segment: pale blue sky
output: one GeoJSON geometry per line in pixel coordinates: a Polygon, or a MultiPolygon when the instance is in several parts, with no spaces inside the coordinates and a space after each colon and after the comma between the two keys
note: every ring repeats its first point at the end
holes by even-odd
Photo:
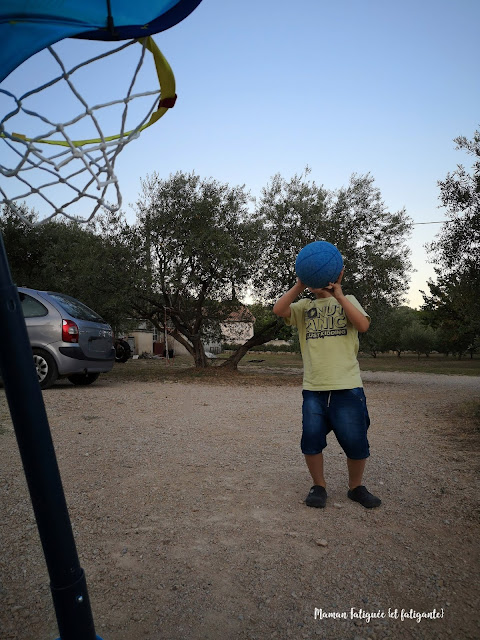
{"type": "MultiPolygon", "coordinates": [[[[479,53],[480,0],[295,0],[204,0],[184,22],[154,38],[175,71],[178,99],[176,106],[120,155],[116,166],[127,211],[140,192],[140,178],[156,170],[162,178],[178,170],[191,171],[232,184],[245,184],[254,196],[259,196],[261,189],[277,171],[287,179],[309,166],[313,180],[331,190],[347,184],[351,173],[371,173],[390,211],[404,207],[416,223],[444,219],[439,207],[437,182],[460,163],[471,165],[469,157],[454,149],[453,138],[461,134],[470,137],[480,124],[479,53]]],[[[413,307],[422,303],[418,290],[434,272],[421,245],[432,240],[441,225],[417,225],[409,242],[416,270],[408,297],[413,307]]]]}
{"type": "MultiPolygon", "coordinates": [[[[309,164],[313,179],[331,189],[346,185],[352,172],[372,174],[390,210],[405,208],[415,222],[444,219],[439,209],[437,181],[460,162],[469,162],[462,153],[454,150],[453,138],[459,135],[471,136],[480,123],[479,53],[480,2],[476,0],[402,0],[347,0],[247,1],[204,0],[187,20],[155,38],[175,72],[179,96],[176,107],[157,124],[159,131],[146,132],[136,153],[135,168],[139,176],[155,168],[162,176],[178,169],[190,170],[234,184],[246,184],[255,196],[276,171],[288,178],[309,164]]],[[[433,272],[421,245],[432,240],[441,225],[417,225],[410,240],[415,268],[409,299],[414,307],[422,302],[418,291],[433,272]]],[[[135,197],[138,183],[132,177],[128,191],[123,183],[124,198],[135,197]]]]}

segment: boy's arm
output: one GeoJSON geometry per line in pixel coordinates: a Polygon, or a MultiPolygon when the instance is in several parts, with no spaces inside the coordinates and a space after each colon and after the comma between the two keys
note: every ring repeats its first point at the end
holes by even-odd
{"type": "Polygon", "coordinates": [[[342,306],[348,319],[357,330],[359,333],[363,333],[368,330],[370,323],[369,317],[367,317],[349,301],[343,293],[340,282],[341,280],[336,283],[330,283],[332,294],[342,306]]]}
{"type": "Polygon", "coordinates": [[[287,318],[291,316],[290,306],[295,300],[306,288],[304,284],[303,284],[298,278],[296,284],[281,297],[275,304],[273,308],[273,313],[280,317],[287,318]]]}
{"type": "Polygon", "coordinates": [[[348,319],[351,323],[357,330],[359,333],[363,333],[367,331],[370,325],[370,320],[358,309],[342,294],[341,296],[337,297],[335,296],[337,300],[342,306],[348,319]]]}

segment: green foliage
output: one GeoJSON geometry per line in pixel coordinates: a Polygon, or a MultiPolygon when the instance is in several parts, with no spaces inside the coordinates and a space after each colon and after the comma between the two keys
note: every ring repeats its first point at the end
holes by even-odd
{"type": "Polygon", "coordinates": [[[442,181],[438,182],[440,189],[440,199],[451,221],[445,223],[437,239],[428,246],[436,272],[436,282],[429,281],[429,293],[423,293],[425,303],[423,307],[427,315],[429,324],[438,330],[439,348],[446,353],[452,352],[460,354],[467,350],[477,349],[480,338],[480,132],[476,131],[472,140],[468,140],[463,136],[456,139],[457,149],[465,151],[475,157],[471,172],[460,165],[442,181]]]}
{"type": "Polygon", "coordinates": [[[380,353],[395,349],[394,315],[396,310],[388,304],[380,302],[371,304],[368,310],[372,320],[368,331],[359,335],[360,348],[361,352],[370,353],[374,358],[380,353]]]}
{"type": "Polygon", "coordinates": [[[379,302],[372,304],[369,310],[372,320],[369,330],[365,333],[360,335],[360,347],[361,351],[370,353],[375,357],[380,353],[384,353],[390,351],[395,351],[399,356],[403,351],[411,349],[406,344],[404,338],[407,331],[414,322],[419,322],[418,316],[418,312],[406,306],[394,307],[385,303],[379,302]]]}
{"type": "MultiPolygon", "coordinates": [[[[19,286],[24,286],[41,290],[54,290],[72,295],[91,307],[115,328],[125,323],[129,312],[128,297],[130,290],[127,276],[127,265],[130,259],[129,253],[108,235],[100,235],[96,229],[71,222],[51,222],[33,227],[28,226],[5,207],[0,218],[0,227],[3,237],[14,282],[19,286]]],[[[35,221],[35,215],[30,213],[31,221],[35,221]]]]}
{"type": "Polygon", "coordinates": [[[198,175],[179,172],[162,181],[155,173],[142,182],[143,194],[137,203],[137,230],[141,237],[145,251],[145,258],[155,284],[172,295],[185,290],[194,297],[207,293],[214,299],[223,300],[239,288],[243,287],[249,278],[261,245],[261,225],[250,217],[247,209],[248,195],[243,187],[231,187],[213,180],[202,180],[198,175]]]}
{"type": "Polygon", "coordinates": [[[219,323],[240,305],[236,296],[247,284],[254,270],[262,249],[263,228],[260,221],[247,212],[248,195],[243,187],[231,187],[211,179],[206,180],[193,173],[178,172],[163,181],[155,173],[142,182],[143,192],[137,203],[137,222],[132,231],[132,240],[138,248],[137,273],[137,288],[135,292],[135,305],[137,313],[150,320],[158,327],[162,329],[166,316],[173,325],[173,334],[192,354],[198,366],[207,366],[202,342],[219,336],[219,323]]]}
{"type": "Polygon", "coordinates": [[[435,332],[431,327],[422,325],[418,320],[415,320],[403,329],[400,338],[401,343],[405,351],[412,351],[416,353],[420,356],[420,354],[428,355],[435,349],[437,340],[435,332]]]}
{"type": "Polygon", "coordinates": [[[261,266],[254,280],[257,291],[261,292],[264,298],[273,301],[294,284],[296,278],[294,268],[296,256],[302,247],[315,240],[326,240],[336,245],[341,252],[345,263],[344,290],[353,293],[367,306],[373,303],[382,303],[396,304],[402,297],[406,289],[407,273],[410,268],[409,250],[404,243],[410,227],[410,221],[403,210],[396,213],[390,213],[383,202],[380,191],[374,186],[374,180],[370,175],[362,176],[353,175],[348,186],[334,191],[328,191],[307,178],[309,169],[301,176],[296,175],[288,182],[277,174],[263,191],[258,210],[268,232],[261,266]]]}
{"type": "Polygon", "coordinates": [[[454,139],[458,150],[462,150],[475,157],[470,173],[463,165],[458,165],[456,171],[448,174],[444,180],[438,182],[440,189],[440,201],[445,208],[450,221],[445,223],[437,239],[428,248],[432,255],[432,260],[439,268],[439,275],[450,275],[454,272],[468,275],[471,271],[478,276],[480,269],[480,131],[475,131],[473,139],[469,140],[463,136],[454,139]]]}
{"type": "Polygon", "coordinates": [[[261,351],[276,353],[296,353],[294,346],[289,344],[285,345],[271,345],[267,343],[262,345],[257,345],[251,348],[250,351],[254,351],[263,352],[261,351]]]}
{"type": "MultiPolygon", "coordinates": [[[[281,345],[277,345],[266,343],[265,344],[259,345],[254,346],[249,349],[249,352],[253,351],[260,352],[285,353],[296,353],[294,346],[290,344],[281,345]]],[[[236,351],[239,345],[230,343],[224,343],[222,346],[223,349],[227,351],[236,351]]]]}
{"type": "Polygon", "coordinates": [[[298,330],[295,328],[293,328],[292,333],[292,341],[291,339],[292,344],[292,348],[293,352],[299,354],[301,353],[300,340],[298,330]]]}
{"type": "Polygon", "coordinates": [[[410,328],[417,320],[417,312],[409,307],[403,306],[396,308],[392,308],[391,312],[388,318],[388,329],[390,350],[395,351],[399,357],[403,351],[409,350],[404,341],[404,336],[407,335],[410,328]]]}
{"type": "Polygon", "coordinates": [[[429,282],[430,296],[424,294],[425,303],[423,307],[428,323],[437,330],[438,342],[437,350],[447,354],[452,353],[462,354],[472,347],[477,348],[480,338],[480,292],[479,288],[480,278],[478,273],[474,273],[464,280],[461,275],[453,275],[441,277],[437,283],[429,282]]]}
{"type": "MultiPolygon", "coordinates": [[[[273,313],[271,305],[265,305],[260,302],[247,306],[255,318],[254,333],[258,334],[268,325],[275,321],[277,318],[273,313]]],[[[282,322],[275,335],[275,339],[280,340],[290,340],[292,336],[292,328],[287,326],[286,324],[282,322]]]]}

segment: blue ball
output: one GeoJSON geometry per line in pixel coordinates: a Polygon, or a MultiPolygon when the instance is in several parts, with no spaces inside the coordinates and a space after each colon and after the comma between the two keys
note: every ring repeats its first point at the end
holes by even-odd
{"type": "Polygon", "coordinates": [[[296,259],[295,268],[298,278],[307,286],[314,289],[327,287],[330,282],[336,282],[343,267],[343,260],[341,255],[337,248],[331,243],[324,241],[315,241],[305,246],[299,253],[296,259]]]}

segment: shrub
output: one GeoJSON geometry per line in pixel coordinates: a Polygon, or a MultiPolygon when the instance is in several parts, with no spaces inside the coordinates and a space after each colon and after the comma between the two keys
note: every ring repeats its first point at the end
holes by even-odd
{"type": "MultiPolygon", "coordinates": [[[[293,345],[289,344],[283,345],[270,345],[267,343],[262,345],[253,346],[249,351],[262,352],[279,352],[294,353],[295,349],[293,345]]],[[[223,343],[222,348],[226,351],[235,351],[240,345],[229,343],[223,343]]]]}

